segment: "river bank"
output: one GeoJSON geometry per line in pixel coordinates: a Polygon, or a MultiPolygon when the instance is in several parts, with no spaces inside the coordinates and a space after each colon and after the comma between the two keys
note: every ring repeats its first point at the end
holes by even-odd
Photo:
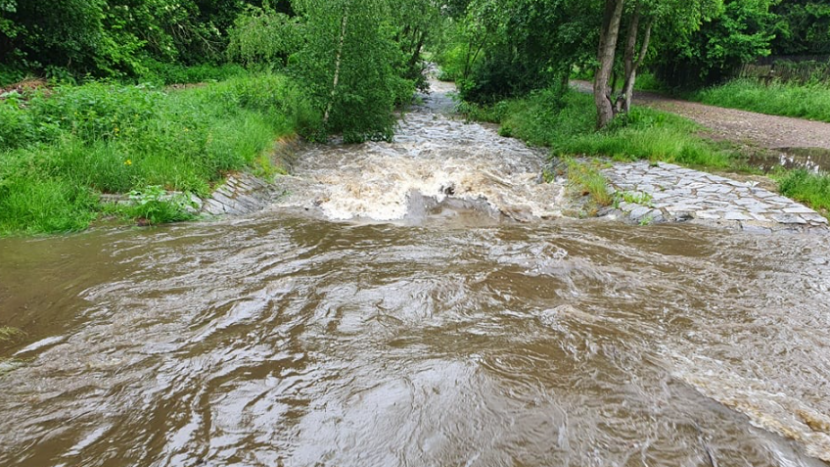
{"type": "Polygon", "coordinates": [[[226,177],[243,170],[268,178],[280,170],[274,163],[275,142],[295,133],[298,127],[314,116],[305,107],[293,83],[286,76],[265,74],[236,77],[220,82],[178,90],[92,82],[79,86],[68,86],[8,92],[0,101],[0,235],[57,233],[84,230],[96,219],[111,218],[146,224],[192,219],[196,210],[192,200],[209,196],[226,177]]]}

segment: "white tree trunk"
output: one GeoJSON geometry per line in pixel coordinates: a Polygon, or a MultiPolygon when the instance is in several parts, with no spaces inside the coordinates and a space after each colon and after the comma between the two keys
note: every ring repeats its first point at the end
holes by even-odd
{"type": "Polygon", "coordinates": [[[341,31],[335,64],[335,69],[330,99],[324,114],[323,124],[327,125],[334,102],[337,88],[339,80],[342,60],[342,56],[348,24],[348,8],[344,13],[341,23],[341,31]]]}

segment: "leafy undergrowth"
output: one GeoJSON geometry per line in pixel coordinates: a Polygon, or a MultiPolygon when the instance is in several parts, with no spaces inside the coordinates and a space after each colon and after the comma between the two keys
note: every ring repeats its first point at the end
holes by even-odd
{"type": "Polygon", "coordinates": [[[821,121],[830,122],[830,87],[826,84],[810,84],[806,85],[779,83],[765,85],[755,80],[741,79],[732,81],[723,85],[702,90],[688,96],[693,100],[716,106],[747,110],[767,114],[802,118],[821,121]]]}
{"type": "MultiPolygon", "coordinates": [[[[0,101],[0,235],[52,233],[83,230],[102,212],[99,193],[128,193],[156,186],[180,192],[206,195],[225,173],[251,166],[267,167],[267,155],[277,139],[316,119],[289,78],[281,75],[264,74],[238,77],[196,88],[170,92],[144,87],[94,82],[80,86],[59,86],[52,89],[10,94],[0,101]]],[[[157,207],[154,220],[161,222],[181,219],[181,210],[157,207]]]]}

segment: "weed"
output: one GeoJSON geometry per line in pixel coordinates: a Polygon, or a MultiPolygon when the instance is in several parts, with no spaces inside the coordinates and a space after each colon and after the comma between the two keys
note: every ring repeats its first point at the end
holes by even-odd
{"type": "Polygon", "coordinates": [[[643,192],[636,193],[634,192],[625,191],[623,192],[617,192],[613,194],[614,203],[617,208],[622,201],[629,203],[641,205],[643,206],[652,207],[652,202],[653,198],[651,194],[643,192]]]}
{"type": "Polygon", "coordinates": [[[567,161],[568,169],[568,179],[572,187],[584,196],[590,196],[591,202],[595,207],[603,207],[611,205],[613,201],[611,194],[610,194],[607,180],[600,171],[600,164],[597,160],[589,161],[579,161],[572,159],[567,161]]]}

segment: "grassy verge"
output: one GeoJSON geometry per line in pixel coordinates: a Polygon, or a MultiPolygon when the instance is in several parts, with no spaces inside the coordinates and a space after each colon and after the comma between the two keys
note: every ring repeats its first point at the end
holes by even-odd
{"type": "Polygon", "coordinates": [[[767,114],[802,118],[821,121],[830,122],[830,87],[826,85],[805,85],[774,83],[767,86],[754,80],[735,80],[723,85],[702,90],[687,96],[691,99],[711,105],[747,110],[767,114]]]}
{"type": "MultiPolygon", "coordinates": [[[[252,166],[268,171],[268,154],[277,138],[292,133],[305,122],[315,118],[307,108],[298,90],[286,76],[265,74],[256,76],[239,76],[225,81],[178,91],[164,91],[138,86],[98,83],[11,94],[0,100],[0,235],[52,233],[81,230],[102,213],[99,197],[101,193],[146,193],[149,187],[205,195],[226,173],[252,166]]],[[[147,209],[154,209],[156,222],[186,219],[181,209],[171,209],[168,202],[154,198],[147,209]]],[[[139,210],[125,210],[123,216],[142,216],[139,210]]]]}
{"type": "Polygon", "coordinates": [[[539,91],[525,98],[502,102],[491,107],[485,108],[464,104],[461,109],[471,119],[488,121],[501,124],[500,133],[504,136],[514,136],[533,145],[550,147],[555,155],[604,156],[627,161],[640,160],[665,161],[703,168],[745,170],[745,158],[727,147],[706,140],[696,135],[699,128],[696,124],[680,117],[653,109],[634,107],[628,117],[618,119],[611,128],[600,132],[594,131],[595,115],[593,100],[590,95],[574,92],[567,93],[560,99],[552,91],[539,91]]]}

